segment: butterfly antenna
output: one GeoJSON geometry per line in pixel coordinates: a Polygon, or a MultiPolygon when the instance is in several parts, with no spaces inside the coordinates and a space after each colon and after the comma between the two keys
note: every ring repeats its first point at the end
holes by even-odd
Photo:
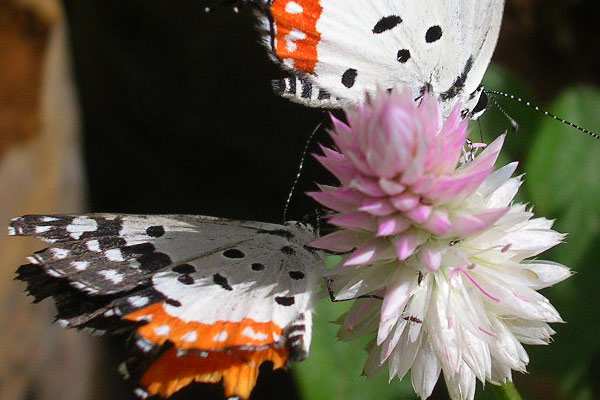
{"type": "Polygon", "coordinates": [[[500,112],[508,119],[512,126],[512,130],[515,135],[518,132],[519,128],[519,124],[503,109],[497,101],[497,100],[492,97],[489,97],[489,98],[494,106],[497,107],[500,112]]]}
{"type": "Polygon", "coordinates": [[[314,137],[322,125],[322,122],[319,122],[310,135],[307,140],[304,147],[296,176],[288,194],[284,208],[283,215],[283,222],[285,223],[287,220],[287,214],[291,200],[302,173],[303,166],[308,152],[308,149],[314,137]]]}
{"type": "Polygon", "coordinates": [[[501,91],[485,90],[489,94],[502,96],[508,98],[524,105],[542,114],[560,122],[569,126],[577,130],[590,136],[595,139],[600,141],[600,134],[589,130],[555,115],[539,108],[528,101],[524,100],[519,97],[501,91]]]}

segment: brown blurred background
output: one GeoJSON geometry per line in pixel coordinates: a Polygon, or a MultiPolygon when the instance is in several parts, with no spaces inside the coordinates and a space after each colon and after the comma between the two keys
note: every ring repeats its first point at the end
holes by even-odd
{"type": "MultiPolygon", "coordinates": [[[[95,211],[189,213],[278,221],[306,137],[323,115],[272,96],[269,80],[282,74],[267,58],[258,41],[251,15],[236,15],[224,10],[205,16],[204,0],[41,0],[0,0],[0,215],[3,225],[13,216],[25,213],[95,211]]],[[[123,347],[120,339],[108,343],[51,326],[52,306],[47,304],[32,306],[22,292],[24,286],[12,282],[14,270],[38,244],[0,238],[0,399],[32,400],[51,399],[130,399],[128,386],[123,386],[115,370],[123,347]]],[[[499,44],[494,59],[531,84],[540,100],[546,100],[563,88],[574,83],[600,83],[600,38],[597,19],[600,13],[598,0],[508,0],[499,44]]],[[[281,372],[261,377],[254,399],[280,398],[283,389],[293,399],[293,381],[288,374],[281,372]]],[[[319,168],[309,163],[299,190],[326,179],[319,168]]],[[[180,399],[220,395],[220,388],[203,389],[191,388],[176,396],[180,399]]],[[[292,205],[292,217],[301,218],[312,206],[300,195],[292,205]]],[[[543,382],[548,391],[538,399],[558,399],[551,382],[543,382]]],[[[445,398],[441,389],[436,398],[445,398]]]]}

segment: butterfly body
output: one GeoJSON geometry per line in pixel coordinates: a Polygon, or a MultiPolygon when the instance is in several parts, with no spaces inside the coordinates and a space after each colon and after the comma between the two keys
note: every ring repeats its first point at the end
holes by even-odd
{"type": "Polygon", "coordinates": [[[378,89],[411,89],[417,99],[425,90],[436,94],[441,100],[446,114],[459,103],[467,115],[474,116],[482,91],[480,84],[497,42],[505,0],[425,0],[421,1],[375,0],[274,0],[266,3],[258,2],[261,11],[265,45],[269,47],[275,60],[299,79],[298,83],[277,81],[275,85],[282,96],[310,106],[341,107],[364,101],[366,96],[378,89]]]}
{"type": "Polygon", "coordinates": [[[192,381],[215,382],[223,380],[226,396],[247,398],[256,380],[261,362],[271,361],[275,368],[282,368],[289,360],[300,361],[307,356],[310,345],[313,301],[322,262],[319,254],[303,246],[315,235],[309,227],[293,222],[282,225],[185,215],[164,215],[160,216],[91,214],[90,215],[26,216],[14,219],[9,228],[9,234],[19,236],[35,236],[49,243],[50,247],[29,257],[30,264],[20,267],[18,279],[28,282],[28,290],[38,301],[53,296],[58,310],[57,318],[61,326],[112,332],[126,330],[134,331],[136,355],[126,362],[126,371],[140,380],[139,396],[158,394],[167,397],[192,381]]]}

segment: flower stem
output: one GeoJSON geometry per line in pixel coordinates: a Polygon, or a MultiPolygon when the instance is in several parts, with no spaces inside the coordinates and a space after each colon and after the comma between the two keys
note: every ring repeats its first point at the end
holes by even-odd
{"type": "Polygon", "coordinates": [[[505,384],[500,386],[494,385],[489,385],[492,387],[497,399],[500,400],[522,400],[522,398],[515,386],[513,382],[508,382],[505,384]]]}

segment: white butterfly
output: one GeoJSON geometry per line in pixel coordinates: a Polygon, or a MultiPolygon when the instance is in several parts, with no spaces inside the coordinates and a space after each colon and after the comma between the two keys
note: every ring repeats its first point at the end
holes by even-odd
{"type": "Polygon", "coordinates": [[[141,383],[136,393],[142,397],[156,394],[167,397],[191,382],[223,382],[227,397],[247,398],[255,384],[260,364],[265,361],[272,361],[275,368],[282,368],[289,360],[300,361],[306,357],[310,346],[313,302],[323,262],[320,254],[303,247],[315,234],[303,224],[292,222],[282,225],[185,215],[148,216],[144,215],[92,214],[88,215],[33,215],[15,218],[9,226],[9,235],[35,236],[49,243],[50,247],[29,257],[29,264],[18,269],[18,279],[27,282],[29,292],[38,301],[52,296],[58,309],[57,319],[62,326],[105,332],[128,330],[135,332],[135,348],[125,365],[126,372],[141,383]]]}
{"type": "Polygon", "coordinates": [[[275,89],[284,97],[309,106],[322,107],[339,107],[364,101],[366,93],[372,93],[377,89],[410,88],[418,98],[425,90],[440,96],[445,115],[458,103],[462,104],[464,115],[476,118],[487,107],[487,97],[480,84],[497,42],[505,0],[249,0],[262,10],[261,24],[264,34],[264,41],[270,49],[275,60],[293,73],[293,77],[273,82],[275,89]]]}

